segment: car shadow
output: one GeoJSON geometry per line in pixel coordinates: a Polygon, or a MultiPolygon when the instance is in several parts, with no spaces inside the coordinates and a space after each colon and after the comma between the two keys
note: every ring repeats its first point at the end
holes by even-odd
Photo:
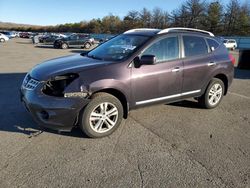
{"type": "Polygon", "coordinates": [[[56,49],[52,46],[54,45],[40,45],[36,44],[35,47],[38,48],[44,48],[49,49],[47,48],[52,49],[56,49]]]}
{"type": "Polygon", "coordinates": [[[246,70],[237,68],[235,68],[234,73],[234,78],[239,79],[250,79],[250,70],[246,70]]]}
{"type": "Polygon", "coordinates": [[[176,102],[168,104],[165,105],[167,105],[179,107],[180,107],[184,108],[183,107],[187,108],[198,109],[204,109],[202,106],[201,107],[197,101],[188,100],[184,100],[182,101],[176,102]]]}
{"type": "Polygon", "coordinates": [[[23,79],[26,73],[5,73],[0,75],[0,83],[1,87],[0,94],[1,98],[0,99],[0,131],[20,133],[24,134],[30,137],[38,135],[42,132],[47,132],[55,134],[58,134],[66,136],[86,138],[88,137],[78,128],[74,128],[71,132],[59,132],[39,127],[32,119],[30,115],[26,110],[22,104],[20,100],[20,94],[19,89],[21,85],[23,79]]]}

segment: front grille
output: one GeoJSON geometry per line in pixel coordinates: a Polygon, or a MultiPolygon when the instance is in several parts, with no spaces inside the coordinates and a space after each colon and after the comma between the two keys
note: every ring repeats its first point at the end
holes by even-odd
{"type": "Polygon", "coordinates": [[[40,82],[32,78],[31,77],[30,75],[26,75],[23,82],[23,87],[26,89],[30,90],[34,90],[40,82]]]}

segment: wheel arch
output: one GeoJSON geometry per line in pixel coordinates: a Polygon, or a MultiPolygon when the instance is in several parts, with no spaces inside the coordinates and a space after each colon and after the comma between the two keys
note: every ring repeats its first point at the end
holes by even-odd
{"type": "Polygon", "coordinates": [[[90,98],[94,95],[98,93],[102,92],[110,94],[114,96],[119,99],[123,107],[123,118],[127,119],[128,115],[129,108],[128,101],[126,97],[120,90],[112,88],[106,88],[104,89],[103,89],[96,91],[93,93],[92,94],[90,97],[90,98]]]}
{"type": "Polygon", "coordinates": [[[222,80],[224,84],[225,89],[224,94],[225,96],[227,94],[228,90],[228,79],[226,75],[221,73],[216,75],[213,77],[221,80],[222,80]]]}

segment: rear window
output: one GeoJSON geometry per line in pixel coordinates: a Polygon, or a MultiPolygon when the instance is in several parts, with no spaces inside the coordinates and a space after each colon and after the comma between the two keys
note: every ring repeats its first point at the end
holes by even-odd
{"type": "Polygon", "coordinates": [[[205,38],[194,36],[183,36],[184,47],[185,53],[185,57],[189,57],[194,56],[207,54],[208,52],[207,44],[206,43],[204,39],[205,38]]]}
{"type": "Polygon", "coordinates": [[[207,42],[209,46],[210,50],[214,51],[212,50],[215,49],[219,46],[219,43],[212,39],[208,39],[207,37],[207,42]]]}

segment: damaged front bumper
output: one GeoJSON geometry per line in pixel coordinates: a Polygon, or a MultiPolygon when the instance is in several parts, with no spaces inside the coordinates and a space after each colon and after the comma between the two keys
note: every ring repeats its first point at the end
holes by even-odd
{"type": "Polygon", "coordinates": [[[31,114],[34,120],[41,126],[56,130],[65,131],[70,131],[76,124],[78,120],[78,116],[81,110],[89,103],[89,99],[78,97],[58,97],[46,95],[42,91],[43,83],[39,83],[34,90],[30,90],[22,86],[20,92],[21,101],[22,101],[24,105],[31,114]]]}

